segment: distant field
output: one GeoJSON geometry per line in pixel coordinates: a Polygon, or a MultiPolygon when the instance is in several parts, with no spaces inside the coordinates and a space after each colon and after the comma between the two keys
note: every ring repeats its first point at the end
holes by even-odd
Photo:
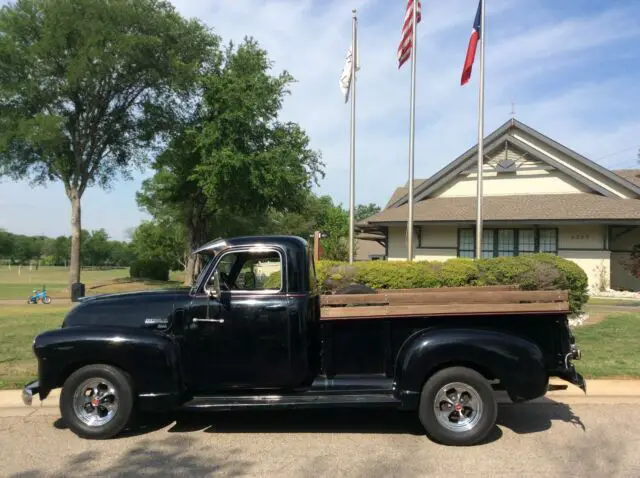
{"type": "MultiPolygon", "coordinates": [[[[42,267],[30,270],[28,266],[11,266],[13,267],[4,266],[0,267],[0,300],[7,299],[26,299],[34,288],[40,289],[45,285],[49,295],[54,298],[69,298],[69,293],[67,284],[68,278],[68,269],[63,267],[42,267]]],[[[82,270],[81,275],[81,280],[85,285],[87,295],[171,286],[179,285],[183,277],[182,272],[171,272],[170,282],[144,281],[130,281],[128,268],[105,270],[82,270]]]]}

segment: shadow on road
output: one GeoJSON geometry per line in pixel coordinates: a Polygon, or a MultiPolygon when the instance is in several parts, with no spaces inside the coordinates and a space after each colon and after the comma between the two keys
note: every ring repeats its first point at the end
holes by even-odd
{"type": "MultiPolygon", "coordinates": [[[[259,411],[205,412],[180,412],[168,414],[147,414],[140,416],[132,426],[119,435],[119,438],[142,435],[166,428],[167,434],[187,434],[196,432],[213,433],[343,433],[370,434],[398,434],[425,435],[424,431],[415,412],[406,412],[384,409],[328,409],[326,410],[281,410],[259,411]]],[[[544,397],[542,402],[519,404],[499,404],[497,424],[518,434],[528,434],[542,432],[551,428],[554,422],[569,423],[585,431],[586,427],[568,405],[544,397]]],[[[490,443],[501,438],[502,430],[496,426],[484,443],[490,443]]],[[[65,428],[64,422],[60,419],[53,425],[59,428],[65,428]]]]}
{"type": "MultiPolygon", "coordinates": [[[[202,476],[220,473],[230,476],[244,476],[248,474],[252,464],[246,461],[237,460],[233,457],[238,454],[239,450],[225,451],[224,455],[208,446],[206,450],[202,450],[196,439],[191,437],[168,436],[162,439],[143,440],[117,459],[111,460],[105,468],[97,467],[97,462],[104,452],[98,447],[92,450],[75,454],[69,457],[64,466],[65,471],[64,476],[74,477],[87,476],[137,476],[141,474],[157,475],[202,476]]],[[[41,470],[31,470],[12,475],[12,478],[39,478],[51,476],[50,472],[41,470]]]]}
{"type": "Polygon", "coordinates": [[[585,432],[586,427],[579,416],[575,415],[569,405],[544,397],[541,402],[536,403],[514,404],[503,404],[499,406],[499,410],[497,424],[505,427],[518,434],[527,434],[541,432],[550,429],[554,421],[562,422],[571,424],[585,432]]]}

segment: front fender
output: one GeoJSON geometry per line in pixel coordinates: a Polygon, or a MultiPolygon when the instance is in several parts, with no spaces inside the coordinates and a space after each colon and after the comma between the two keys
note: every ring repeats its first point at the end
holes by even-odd
{"type": "Polygon", "coordinates": [[[499,380],[513,401],[529,400],[545,394],[547,389],[548,377],[542,351],[536,344],[517,336],[499,331],[461,328],[434,328],[420,331],[409,337],[399,350],[396,362],[395,379],[395,395],[402,400],[405,408],[416,408],[421,390],[427,379],[435,372],[447,366],[467,366],[499,380]]]}
{"type": "Polygon", "coordinates": [[[40,398],[44,399],[52,389],[60,387],[71,373],[84,365],[102,363],[120,368],[131,376],[136,394],[143,409],[148,402],[173,402],[178,398],[182,390],[180,350],[174,339],[158,331],[119,327],[75,326],[48,331],[37,336],[34,342],[34,352],[38,360],[39,390],[40,398]]]}

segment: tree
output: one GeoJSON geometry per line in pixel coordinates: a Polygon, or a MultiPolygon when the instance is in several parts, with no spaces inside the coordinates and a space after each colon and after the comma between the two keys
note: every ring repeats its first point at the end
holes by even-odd
{"type": "Polygon", "coordinates": [[[2,229],[0,229],[0,258],[7,258],[11,257],[13,250],[14,246],[14,242],[13,235],[2,229]]]}
{"type": "Polygon", "coordinates": [[[84,264],[92,266],[104,266],[109,260],[111,249],[108,233],[103,229],[99,229],[88,234],[83,250],[85,258],[84,264]]]}
{"type": "Polygon", "coordinates": [[[361,221],[376,214],[380,212],[381,208],[373,203],[370,203],[366,205],[357,205],[354,212],[354,217],[356,221],[361,221]]]}
{"type": "MultiPolygon", "coordinates": [[[[153,164],[156,174],[144,183],[138,198],[139,204],[156,217],[171,217],[180,221],[185,230],[187,250],[192,250],[213,236],[231,235],[255,229],[256,223],[263,224],[269,213],[275,211],[287,212],[301,210],[313,183],[323,173],[319,154],[310,149],[308,137],[297,124],[279,122],[278,115],[292,78],[286,71],[273,77],[267,54],[254,40],[247,39],[235,49],[232,44],[219,54],[219,58],[201,79],[201,94],[196,112],[153,164]]],[[[194,256],[189,256],[184,282],[190,282],[197,268],[194,256]]]]}
{"type": "Polygon", "coordinates": [[[18,179],[28,178],[35,184],[61,180],[71,204],[71,227],[72,233],[69,282],[80,281],[81,199],[87,187],[94,185],[108,187],[119,173],[127,178],[132,167],[142,164],[160,132],[167,131],[174,123],[178,111],[189,110],[184,95],[190,91],[201,66],[210,58],[210,52],[218,40],[198,22],[184,20],[168,2],[160,0],[20,0],[0,9],[0,173],[18,179]]]}
{"type": "Polygon", "coordinates": [[[320,240],[324,249],[324,258],[331,260],[338,260],[343,261],[348,259],[349,212],[340,205],[335,205],[330,196],[323,196],[318,199],[316,207],[316,229],[327,235],[327,237],[320,240]]]}
{"type": "Polygon", "coordinates": [[[140,224],[135,230],[132,236],[131,249],[133,254],[138,259],[147,260],[158,259],[167,264],[171,269],[176,270],[180,268],[184,269],[186,265],[186,252],[183,229],[176,223],[166,219],[160,220],[146,221],[140,224]]]}

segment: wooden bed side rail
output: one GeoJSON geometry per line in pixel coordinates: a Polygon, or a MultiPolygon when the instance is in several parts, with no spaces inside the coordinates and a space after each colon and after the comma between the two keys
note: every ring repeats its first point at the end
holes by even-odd
{"type": "Polygon", "coordinates": [[[467,288],[466,290],[441,288],[431,290],[427,293],[421,291],[412,293],[403,292],[399,293],[393,290],[382,293],[372,294],[350,294],[321,296],[321,306],[326,307],[334,307],[376,305],[387,305],[392,306],[401,305],[472,304],[484,303],[489,304],[522,303],[568,303],[568,291],[564,290],[535,291],[505,290],[500,291],[494,290],[467,288]]]}
{"type": "Polygon", "coordinates": [[[524,315],[549,313],[560,314],[565,314],[569,312],[568,302],[551,302],[547,303],[503,303],[499,304],[491,303],[459,304],[413,305],[345,307],[322,307],[321,312],[321,320],[348,320],[393,318],[399,320],[405,318],[443,316],[464,316],[509,315],[513,314],[524,315]]]}
{"type": "Polygon", "coordinates": [[[377,289],[376,293],[380,294],[389,293],[414,293],[419,292],[428,293],[432,293],[445,290],[450,291],[461,291],[466,292],[472,289],[475,290],[492,291],[521,290],[517,285],[488,285],[486,286],[471,286],[449,287],[442,287],[420,288],[398,289],[377,289]]]}

